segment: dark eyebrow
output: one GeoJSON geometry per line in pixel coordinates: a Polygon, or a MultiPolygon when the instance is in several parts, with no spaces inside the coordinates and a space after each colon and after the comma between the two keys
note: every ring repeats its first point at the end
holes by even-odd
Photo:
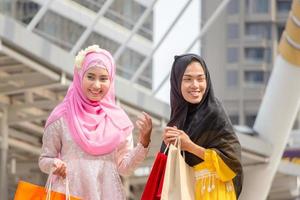
{"type": "Polygon", "coordinates": [[[193,77],[200,77],[204,76],[205,78],[205,74],[201,74],[193,75],[189,74],[185,74],[182,76],[193,77]]]}
{"type": "Polygon", "coordinates": [[[110,76],[106,75],[100,75],[101,78],[105,77],[105,78],[110,76]]]}
{"type": "MultiPolygon", "coordinates": [[[[91,73],[86,74],[88,75],[91,76],[97,76],[95,74],[90,72],[91,73]]],[[[108,75],[100,75],[100,77],[108,77],[108,75]]]]}

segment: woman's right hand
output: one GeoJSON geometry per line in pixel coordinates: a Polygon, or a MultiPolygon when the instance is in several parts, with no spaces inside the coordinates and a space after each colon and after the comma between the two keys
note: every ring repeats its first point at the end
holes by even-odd
{"type": "MultiPolygon", "coordinates": [[[[179,135],[179,133],[173,132],[171,132],[169,131],[171,127],[166,127],[164,130],[162,137],[163,137],[163,142],[164,140],[165,145],[171,144],[175,144],[174,143],[176,139],[179,135]]],[[[175,128],[177,127],[172,127],[175,128]]]]}
{"type": "Polygon", "coordinates": [[[63,177],[61,178],[66,178],[66,170],[67,168],[66,163],[59,159],[55,159],[53,165],[53,174],[56,175],[63,177]]]}

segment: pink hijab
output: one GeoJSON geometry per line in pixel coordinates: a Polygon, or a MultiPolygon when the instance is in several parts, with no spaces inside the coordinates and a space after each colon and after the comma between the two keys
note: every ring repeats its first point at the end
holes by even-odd
{"type": "Polygon", "coordinates": [[[75,67],[73,80],[63,101],[53,110],[48,119],[45,126],[46,127],[59,118],[63,116],[67,123],[71,135],[75,142],[86,152],[92,155],[100,155],[112,152],[131,132],[133,128],[133,125],[126,113],[121,108],[116,105],[115,100],[114,77],[115,79],[115,66],[114,61],[110,53],[104,49],[100,49],[100,51],[87,53],[83,61],[81,69],[75,67]],[[110,87],[104,98],[99,102],[92,102],[86,98],[82,91],[82,82],[85,72],[90,68],[95,66],[100,67],[105,67],[108,71],[110,78],[110,87]]]}

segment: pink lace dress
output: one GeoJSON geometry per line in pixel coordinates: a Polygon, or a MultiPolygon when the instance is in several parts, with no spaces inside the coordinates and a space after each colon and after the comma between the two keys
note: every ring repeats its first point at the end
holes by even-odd
{"type": "MultiPolygon", "coordinates": [[[[63,118],[61,118],[49,125],[44,131],[42,151],[39,161],[39,165],[41,170],[46,173],[49,173],[54,161],[59,157],[67,164],[67,175],[69,182],[70,194],[85,200],[121,200],[126,199],[124,189],[121,182],[120,175],[126,176],[131,174],[136,167],[144,160],[148,151],[148,148],[144,148],[139,142],[134,148],[132,134],[122,143],[119,146],[115,151],[109,154],[97,156],[93,156],[84,152],[72,139],[67,126],[63,118]]],[[[64,193],[65,191],[65,182],[61,177],[56,177],[53,182],[52,190],[64,193]]]]}

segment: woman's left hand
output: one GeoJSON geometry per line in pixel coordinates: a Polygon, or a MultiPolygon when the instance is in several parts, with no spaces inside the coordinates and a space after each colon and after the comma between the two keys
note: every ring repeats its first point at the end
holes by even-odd
{"type": "Polygon", "coordinates": [[[152,121],[151,116],[144,112],[142,112],[143,116],[139,117],[137,121],[136,122],[137,127],[139,130],[139,142],[146,148],[147,148],[151,140],[152,125],[152,121]]]}
{"type": "Polygon", "coordinates": [[[181,150],[188,151],[190,151],[190,149],[193,143],[189,137],[184,131],[180,130],[175,127],[168,127],[168,125],[165,129],[166,136],[168,135],[173,137],[172,139],[170,138],[174,142],[177,136],[180,140],[181,144],[181,150]]]}

